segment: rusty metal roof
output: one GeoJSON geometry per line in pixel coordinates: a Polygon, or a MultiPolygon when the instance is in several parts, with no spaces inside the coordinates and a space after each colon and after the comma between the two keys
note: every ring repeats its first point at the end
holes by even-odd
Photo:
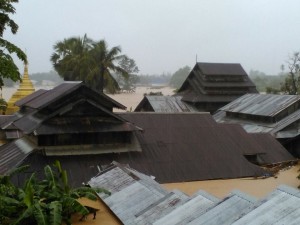
{"type": "Polygon", "coordinates": [[[245,95],[228,104],[220,109],[221,110],[227,112],[232,112],[244,114],[256,115],[269,116],[271,117],[276,115],[285,109],[292,105],[300,101],[300,96],[296,95],[286,95],[264,94],[245,94],[245,95]]]}
{"type": "Polygon", "coordinates": [[[172,112],[197,112],[198,110],[191,105],[182,101],[181,100],[182,96],[152,96],[146,95],[138,105],[134,111],[136,112],[145,111],[149,111],[146,109],[151,108],[151,111],[158,112],[167,112],[171,113],[172,112]]]}

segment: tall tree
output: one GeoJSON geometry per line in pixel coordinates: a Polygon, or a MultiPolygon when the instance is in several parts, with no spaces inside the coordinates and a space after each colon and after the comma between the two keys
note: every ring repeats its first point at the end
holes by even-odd
{"type": "Polygon", "coordinates": [[[134,91],[135,89],[135,85],[139,80],[139,78],[137,74],[139,71],[139,69],[134,60],[125,55],[124,55],[120,57],[120,61],[118,63],[120,67],[128,73],[128,77],[125,77],[119,74],[117,74],[117,82],[123,86],[122,89],[126,91],[134,91]]]}
{"type": "Polygon", "coordinates": [[[184,67],[179,69],[173,74],[171,79],[170,82],[170,86],[177,88],[177,89],[181,87],[181,86],[188,76],[191,70],[192,69],[188,66],[186,66],[184,67]]]}
{"type": "Polygon", "coordinates": [[[21,80],[20,72],[19,72],[18,68],[14,62],[11,55],[14,54],[21,60],[25,63],[27,63],[27,58],[25,53],[18,47],[12,43],[2,38],[5,30],[9,28],[13,34],[17,34],[16,33],[18,29],[18,25],[10,18],[10,14],[15,14],[15,9],[12,3],[18,3],[18,0],[1,0],[0,3],[0,89],[4,84],[3,78],[8,78],[14,81],[18,81],[21,80]]]}
{"type": "Polygon", "coordinates": [[[295,95],[299,94],[300,90],[300,52],[295,52],[289,59],[287,63],[288,64],[289,72],[287,77],[286,78],[284,83],[282,84],[281,89],[284,93],[288,94],[295,95]]]}
{"type": "Polygon", "coordinates": [[[128,72],[118,65],[117,62],[124,56],[120,55],[121,51],[120,47],[114,47],[109,49],[105,41],[101,40],[96,42],[90,39],[86,35],[82,38],[78,37],[68,38],[61,42],[57,42],[54,46],[54,52],[51,57],[51,60],[57,73],[66,80],[84,81],[90,87],[97,91],[102,92],[104,88],[110,93],[115,93],[120,87],[112,75],[112,72],[117,73],[126,78],[128,77],[128,72]]]}

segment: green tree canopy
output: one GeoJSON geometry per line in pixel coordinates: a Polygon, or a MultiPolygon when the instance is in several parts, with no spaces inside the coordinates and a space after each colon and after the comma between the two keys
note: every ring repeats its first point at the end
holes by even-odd
{"type": "Polygon", "coordinates": [[[177,89],[181,87],[181,86],[188,76],[191,70],[192,69],[188,66],[184,66],[186,67],[181,68],[175,72],[172,76],[171,80],[170,81],[170,86],[171,86],[177,89]]]}
{"type": "Polygon", "coordinates": [[[129,72],[118,64],[126,56],[121,54],[121,50],[119,46],[109,49],[106,42],[104,40],[94,41],[86,36],[85,34],[83,38],[77,37],[68,38],[56,43],[54,46],[54,52],[51,57],[54,68],[63,79],[66,80],[84,81],[89,86],[95,90],[101,92],[105,89],[110,93],[114,93],[120,89],[118,84],[112,75],[113,72],[119,74],[127,80],[129,72]]]}
{"type": "Polygon", "coordinates": [[[18,25],[10,18],[10,14],[15,14],[15,9],[12,3],[18,3],[18,0],[1,0],[0,3],[0,89],[4,84],[3,78],[8,78],[14,81],[22,80],[18,68],[14,62],[11,54],[17,55],[16,56],[25,63],[27,63],[27,58],[25,53],[18,47],[12,43],[2,38],[5,30],[9,28],[12,33],[15,35],[18,29],[18,25]]]}
{"type": "MultiPolygon", "coordinates": [[[[296,95],[300,93],[300,52],[295,52],[289,59],[288,63],[287,61],[289,72],[284,82],[281,87],[282,92],[287,94],[296,95]]],[[[284,68],[284,66],[281,67],[284,68]]]]}

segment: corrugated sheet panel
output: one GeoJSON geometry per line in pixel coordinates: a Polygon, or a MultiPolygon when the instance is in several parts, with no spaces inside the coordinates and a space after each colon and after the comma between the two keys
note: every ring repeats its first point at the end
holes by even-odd
{"type": "Polygon", "coordinates": [[[256,201],[257,200],[252,197],[248,196],[243,193],[236,191],[233,194],[224,199],[224,200],[203,214],[201,215],[187,225],[217,225],[215,224],[229,225],[233,223],[235,221],[242,215],[252,210],[256,201]]]}
{"type": "Polygon", "coordinates": [[[183,205],[178,207],[172,211],[172,212],[160,219],[153,223],[153,225],[179,225],[187,224],[191,221],[197,218],[207,210],[217,204],[219,200],[202,191],[200,191],[190,200],[183,205]]]}
{"type": "Polygon", "coordinates": [[[142,183],[136,182],[114,194],[104,199],[105,202],[124,224],[134,224],[135,215],[149,206],[164,196],[164,194],[141,184],[142,183]]]}
{"type": "Polygon", "coordinates": [[[15,105],[20,107],[36,98],[42,95],[47,92],[47,90],[41,89],[38,90],[27,96],[15,102],[15,105]]]}
{"type": "Polygon", "coordinates": [[[220,110],[245,114],[255,115],[270,116],[274,116],[283,110],[299,101],[300,100],[300,96],[296,95],[284,95],[262,94],[247,94],[243,96],[232,102],[220,109],[220,110]]]}
{"type": "Polygon", "coordinates": [[[137,224],[150,225],[157,220],[165,216],[178,207],[182,205],[190,199],[187,195],[179,191],[175,190],[174,190],[160,199],[156,202],[151,205],[147,208],[135,215],[136,217],[135,223],[137,224]]]}
{"type": "MultiPolygon", "coordinates": [[[[226,111],[224,111],[221,108],[218,112],[213,115],[213,118],[219,123],[232,123],[239,124],[249,133],[269,133],[277,138],[291,138],[295,137],[299,135],[299,125],[295,122],[299,120],[300,118],[300,110],[298,110],[280,120],[275,123],[266,123],[251,120],[246,118],[246,119],[227,117],[226,115],[226,111]],[[291,127],[288,129],[286,128],[293,124],[296,126],[291,127]]],[[[299,98],[298,96],[295,98],[299,98]]]]}
{"type": "Polygon", "coordinates": [[[105,189],[111,192],[110,196],[100,196],[103,200],[118,217],[124,224],[139,224],[134,222],[137,214],[149,207],[155,203],[160,199],[165,197],[168,193],[167,191],[157,184],[154,180],[147,176],[139,174],[135,171],[124,167],[119,164],[115,163],[115,165],[105,170],[91,180],[89,183],[92,187],[100,187],[105,189]]]}
{"type": "MultiPolygon", "coordinates": [[[[246,138],[243,143],[241,138],[239,139],[229,135],[228,129],[222,129],[216,125],[209,114],[170,114],[148,113],[128,113],[121,114],[124,118],[138,126],[143,127],[144,131],[138,135],[143,151],[142,154],[134,154],[135,159],[129,165],[142,172],[156,176],[159,182],[178,182],[190,180],[199,180],[236,177],[259,176],[265,174],[262,169],[248,162],[244,156],[243,148],[250,152],[260,153],[263,151],[257,148],[257,144],[251,137],[248,141],[249,136],[244,132],[241,137],[246,138]]],[[[232,134],[239,133],[239,131],[232,134]]]]}
{"type": "Polygon", "coordinates": [[[154,112],[175,112],[173,113],[180,112],[197,112],[198,110],[191,105],[188,104],[181,101],[182,96],[145,96],[144,98],[136,108],[134,111],[137,112],[141,111],[145,111],[145,105],[150,105],[154,112]]]}
{"type": "Polygon", "coordinates": [[[136,182],[139,178],[135,176],[130,176],[127,172],[120,168],[115,166],[114,166],[107,169],[102,172],[97,176],[93,178],[89,181],[89,185],[92,187],[100,187],[110,191],[112,195],[113,194],[116,193],[131,185],[136,182]]]}
{"type": "Polygon", "coordinates": [[[0,174],[3,175],[7,173],[21,164],[26,158],[35,148],[35,146],[29,140],[25,138],[22,138],[15,141],[0,146],[0,174]]]}
{"type": "Polygon", "coordinates": [[[256,208],[235,222],[234,225],[242,225],[247,224],[252,225],[275,224],[279,225],[284,224],[293,225],[300,224],[300,194],[299,190],[294,189],[286,187],[282,187],[284,188],[279,188],[275,191],[267,198],[261,201],[261,204],[256,208]]]}

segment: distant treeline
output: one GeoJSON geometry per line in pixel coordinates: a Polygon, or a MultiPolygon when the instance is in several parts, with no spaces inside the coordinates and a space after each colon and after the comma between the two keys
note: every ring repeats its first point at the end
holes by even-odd
{"type": "MultiPolygon", "coordinates": [[[[146,86],[154,84],[161,85],[168,85],[175,88],[179,88],[187,77],[191,70],[191,67],[186,66],[179,69],[175,72],[173,74],[169,73],[158,74],[148,75],[137,75],[133,85],[141,85],[146,86]]],[[[281,85],[285,82],[286,74],[272,75],[268,75],[263,72],[256,70],[250,70],[249,75],[250,79],[254,82],[259,92],[273,93],[281,90],[281,85]]],[[[51,72],[46,72],[29,74],[30,78],[36,86],[43,85],[50,82],[54,85],[57,85],[63,82],[63,79],[54,71],[49,71],[51,72]]],[[[4,81],[5,86],[10,87],[14,86],[16,83],[6,78],[4,81]]]]}
{"type": "Polygon", "coordinates": [[[284,84],[287,74],[282,73],[277,75],[268,75],[264,73],[257,70],[250,70],[249,75],[250,78],[256,86],[256,87],[259,92],[270,93],[279,93],[281,90],[282,84],[284,84]]]}
{"type": "MultiPolygon", "coordinates": [[[[29,76],[33,83],[37,86],[43,85],[46,83],[52,83],[54,86],[59,84],[63,82],[63,80],[55,71],[51,71],[49,72],[45,72],[29,74],[29,76]]],[[[8,87],[12,87],[17,84],[18,84],[9,79],[4,79],[4,86],[8,87]]]]}

